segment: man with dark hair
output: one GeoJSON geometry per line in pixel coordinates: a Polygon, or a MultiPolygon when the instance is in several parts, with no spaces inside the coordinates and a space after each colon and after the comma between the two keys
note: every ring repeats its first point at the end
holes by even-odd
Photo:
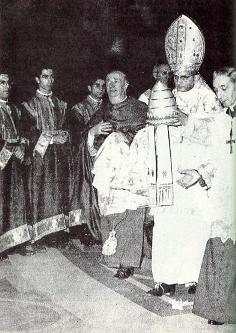
{"type": "Polygon", "coordinates": [[[109,100],[108,104],[99,112],[93,121],[92,126],[88,134],[87,143],[90,154],[95,157],[95,161],[93,169],[94,177],[93,184],[96,188],[98,192],[98,198],[101,217],[101,230],[102,236],[104,261],[108,266],[118,268],[115,278],[123,279],[127,278],[134,273],[134,268],[140,266],[141,262],[143,239],[143,223],[145,215],[145,209],[133,207],[129,201],[129,191],[123,191],[123,189],[117,189],[114,196],[109,194],[114,193],[111,186],[112,180],[118,175],[111,165],[118,165],[122,164],[122,150],[127,150],[137,132],[145,126],[147,113],[147,106],[143,103],[131,97],[127,97],[127,90],[129,83],[125,74],[120,71],[112,71],[106,77],[106,88],[109,100]],[[116,243],[115,234],[117,239],[117,245],[111,250],[111,244],[116,243]]]}
{"type": "Polygon", "coordinates": [[[80,102],[73,106],[72,111],[74,114],[77,121],[76,126],[77,132],[83,132],[84,127],[86,126],[94,115],[101,107],[101,106],[105,92],[105,82],[103,78],[98,76],[94,76],[94,77],[90,79],[90,81],[87,86],[89,93],[85,99],[81,102],[80,102]],[[78,128],[79,125],[79,130],[78,128]]]}
{"type": "Polygon", "coordinates": [[[234,112],[235,114],[236,102],[236,69],[232,67],[224,67],[222,68],[214,71],[213,76],[213,86],[218,98],[219,98],[220,102],[222,103],[223,107],[227,109],[226,112],[233,118],[235,117],[234,112]]]}
{"type": "Polygon", "coordinates": [[[231,67],[224,67],[213,72],[213,86],[218,98],[222,104],[225,112],[221,113],[214,125],[216,158],[215,164],[216,170],[212,187],[211,198],[212,196],[211,229],[210,237],[207,242],[198,281],[194,303],[193,312],[202,317],[208,319],[208,323],[214,325],[219,325],[225,323],[236,323],[236,308],[235,304],[236,288],[236,248],[235,241],[236,237],[235,226],[235,182],[235,156],[236,108],[236,69],[231,67]]]}
{"type": "Polygon", "coordinates": [[[66,124],[67,112],[67,104],[54,95],[52,91],[54,80],[54,70],[50,67],[42,67],[35,78],[38,88],[34,97],[29,101],[23,103],[25,113],[28,121],[31,140],[31,147],[33,158],[30,181],[31,209],[32,215],[31,220],[33,239],[34,243],[43,237],[56,232],[66,229],[66,216],[69,210],[71,171],[71,167],[70,163],[71,157],[71,152],[70,135],[66,124]]]}
{"type": "MultiPolygon", "coordinates": [[[[4,256],[4,252],[14,247],[22,244],[30,240],[30,236],[27,224],[26,213],[26,190],[24,176],[25,151],[28,144],[28,140],[22,136],[21,125],[21,111],[14,105],[8,103],[11,86],[10,79],[7,71],[1,69],[0,74],[0,261],[4,256]]],[[[23,248],[23,254],[26,254],[24,250],[23,248]]]]}
{"type": "Polygon", "coordinates": [[[93,162],[91,157],[85,152],[86,146],[82,140],[88,131],[90,122],[91,120],[101,108],[103,104],[103,97],[105,93],[105,81],[99,74],[95,75],[88,80],[88,86],[87,86],[89,93],[85,99],[72,107],[70,118],[70,125],[72,132],[73,152],[74,188],[71,205],[73,209],[70,213],[70,221],[74,221],[77,224],[81,224],[81,226],[71,229],[71,236],[74,237],[79,238],[82,243],[86,245],[90,245],[99,240],[100,236],[91,226],[100,224],[100,219],[96,192],[92,186],[91,170],[93,162]]]}

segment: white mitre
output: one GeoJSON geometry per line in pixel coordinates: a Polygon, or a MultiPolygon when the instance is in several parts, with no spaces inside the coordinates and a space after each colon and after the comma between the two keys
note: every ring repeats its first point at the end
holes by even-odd
{"type": "Polygon", "coordinates": [[[168,63],[172,70],[174,74],[186,73],[193,74],[197,73],[203,61],[204,56],[205,52],[205,42],[203,34],[199,28],[191,19],[184,15],[181,15],[172,23],[167,32],[165,39],[165,50],[168,63]]]}

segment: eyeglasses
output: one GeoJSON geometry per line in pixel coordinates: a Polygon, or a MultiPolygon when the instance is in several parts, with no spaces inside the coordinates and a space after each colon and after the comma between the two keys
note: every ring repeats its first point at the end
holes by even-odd
{"type": "Polygon", "coordinates": [[[13,83],[13,82],[10,81],[0,80],[0,86],[7,86],[11,87],[13,83]]]}

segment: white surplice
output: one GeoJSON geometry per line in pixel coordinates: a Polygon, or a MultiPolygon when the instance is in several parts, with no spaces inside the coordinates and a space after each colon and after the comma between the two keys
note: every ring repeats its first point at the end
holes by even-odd
{"type": "Polygon", "coordinates": [[[224,243],[229,238],[235,242],[236,238],[236,210],[235,206],[236,192],[235,184],[236,168],[236,160],[235,156],[236,152],[236,146],[235,142],[236,136],[236,117],[232,118],[224,112],[223,114],[218,115],[216,120],[215,131],[216,167],[216,171],[215,173],[211,191],[212,202],[211,223],[211,231],[210,236],[211,238],[220,237],[224,243]],[[230,131],[232,135],[230,138],[230,131]]]}
{"type": "Polygon", "coordinates": [[[214,131],[215,115],[218,111],[222,111],[215,95],[201,77],[197,77],[197,81],[191,90],[187,92],[181,93],[174,91],[178,107],[184,112],[189,115],[186,126],[174,127],[170,127],[169,131],[170,135],[170,144],[173,174],[174,196],[174,204],[170,206],[157,207],[151,211],[154,215],[154,222],[152,252],[152,270],[155,283],[163,282],[168,284],[179,283],[186,283],[197,281],[206,243],[209,237],[211,220],[210,216],[211,210],[211,190],[205,191],[198,183],[186,190],[175,182],[182,177],[178,170],[189,169],[195,169],[199,171],[210,187],[215,170],[214,131]]]}
{"type": "Polygon", "coordinates": [[[98,191],[99,207],[102,215],[108,215],[116,213],[123,213],[126,209],[135,210],[139,207],[147,206],[148,202],[147,190],[148,164],[147,155],[148,157],[147,144],[147,138],[146,129],[144,128],[137,133],[133,140],[132,144],[129,146],[125,137],[122,133],[114,132],[107,137],[97,153],[92,172],[94,175],[93,185],[98,191]]]}

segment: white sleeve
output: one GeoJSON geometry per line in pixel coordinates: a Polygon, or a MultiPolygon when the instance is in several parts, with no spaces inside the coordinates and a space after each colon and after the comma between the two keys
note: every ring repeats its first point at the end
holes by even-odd
{"type": "Polygon", "coordinates": [[[88,132],[87,143],[90,156],[96,156],[97,150],[94,146],[94,141],[95,137],[92,133],[91,135],[91,131],[88,132]]]}

